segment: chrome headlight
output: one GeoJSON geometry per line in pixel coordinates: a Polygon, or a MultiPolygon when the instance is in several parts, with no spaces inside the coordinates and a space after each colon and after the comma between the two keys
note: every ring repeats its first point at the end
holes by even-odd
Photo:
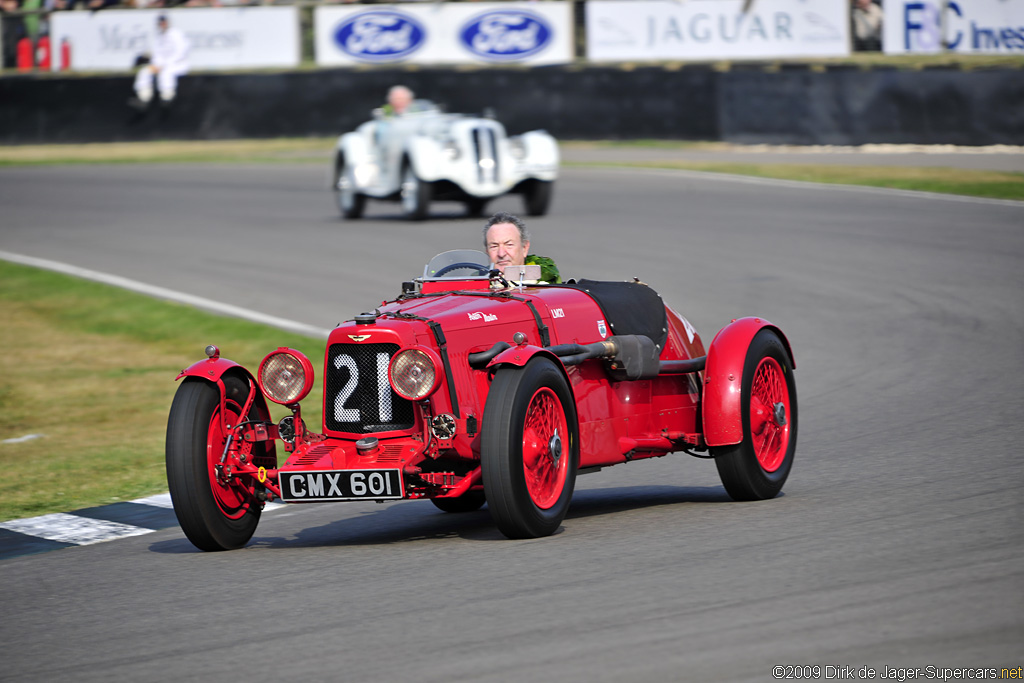
{"type": "Polygon", "coordinates": [[[259,369],[258,379],[263,393],[274,402],[286,405],[297,403],[307,396],[312,387],[314,376],[312,364],[306,356],[295,350],[282,347],[264,357],[259,369]]]}
{"type": "Polygon", "coordinates": [[[457,160],[461,156],[461,152],[457,144],[454,140],[448,139],[443,145],[443,154],[445,158],[451,161],[457,160]]]}
{"type": "Polygon", "coordinates": [[[438,370],[441,365],[440,358],[428,348],[409,348],[400,351],[393,357],[389,367],[389,380],[396,393],[409,400],[422,400],[431,394],[438,386],[440,376],[438,370]]]}
{"type": "Polygon", "coordinates": [[[509,150],[512,157],[518,160],[523,160],[526,156],[526,149],[525,144],[522,138],[517,137],[515,138],[509,138],[509,150]]]}

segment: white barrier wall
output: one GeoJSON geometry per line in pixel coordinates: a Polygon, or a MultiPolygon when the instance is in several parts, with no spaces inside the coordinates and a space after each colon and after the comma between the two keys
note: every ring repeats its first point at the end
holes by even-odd
{"type": "MultiPolygon", "coordinates": [[[[299,65],[300,57],[298,9],[293,6],[276,7],[230,7],[159,10],[105,10],[98,12],[56,12],[51,15],[51,38],[56,53],[61,42],[67,39],[71,48],[71,69],[82,71],[124,70],[132,68],[138,55],[149,52],[157,31],[156,20],[162,14],[167,16],[170,25],[183,31],[190,40],[189,64],[191,69],[224,69],[266,67],[293,67],[299,65]]],[[[58,70],[60,59],[53,59],[53,69],[58,70]]]]}
{"type": "Polygon", "coordinates": [[[1024,0],[950,0],[946,3],[939,0],[886,0],[884,5],[883,50],[889,54],[942,52],[945,48],[953,52],[1020,54],[1024,53],[1024,0]]]}
{"type": "Polygon", "coordinates": [[[590,61],[640,61],[737,59],[842,56],[850,54],[850,0],[756,0],[745,14],[742,0],[591,0],[586,3],[587,56],[590,61]]]}
{"type": "Polygon", "coordinates": [[[314,13],[316,63],[326,65],[417,63],[421,64],[514,63],[537,65],[567,63],[573,60],[573,28],[570,2],[506,2],[438,3],[407,5],[317,6],[314,13]]]}

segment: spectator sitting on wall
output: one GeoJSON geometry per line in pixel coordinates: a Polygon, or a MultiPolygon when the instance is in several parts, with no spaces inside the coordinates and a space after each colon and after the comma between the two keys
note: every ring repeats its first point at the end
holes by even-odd
{"type": "Polygon", "coordinates": [[[142,110],[147,109],[154,95],[153,85],[155,77],[161,105],[165,107],[171,104],[176,95],[178,78],[188,72],[187,58],[189,49],[189,42],[183,32],[170,26],[166,15],[159,15],[157,22],[158,33],[154,45],[152,55],[149,59],[140,58],[141,67],[137,73],[134,85],[136,97],[129,101],[133,107],[142,110]]]}
{"type": "Polygon", "coordinates": [[[855,51],[881,51],[881,34],[884,15],[882,8],[871,0],[853,0],[852,15],[854,46],[855,51]]]}

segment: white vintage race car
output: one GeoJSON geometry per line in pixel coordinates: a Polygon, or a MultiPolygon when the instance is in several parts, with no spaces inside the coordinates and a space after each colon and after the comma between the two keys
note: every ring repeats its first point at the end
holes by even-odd
{"type": "Polygon", "coordinates": [[[482,215],[489,201],[507,193],[522,194],[528,215],[544,215],[548,210],[559,163],[557,141],[543,129],[516,136],[508,136],[503,125],[494,119],[444,113],[429,101],[417,100],[402,116],[386,116],[376,110],[373,120],[338,138],[332,185],[342,218],[360,218],[368,198],[400,201],[404,216],[414,220],[426,218],[431,200],[453,200],[463,202],[471,216],[482,215]]]}

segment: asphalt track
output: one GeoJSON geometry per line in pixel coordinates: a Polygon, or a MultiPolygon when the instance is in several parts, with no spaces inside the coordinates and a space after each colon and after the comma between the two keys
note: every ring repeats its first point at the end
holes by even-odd
{"type": "MultiPolygon", "coordinates": [[[[776,666],[845,667],[897,679],[910,668],[1014,668],[1024,665],[1024,468],[1018,428],[1024,408],[1024,204],[655,171],[566,169],[550,216],[532,220],[535,252],[555,257],[564,274],[609,279],[643,278],[690,319],[707,342],[732,317],[759,314],[788,333],[796,355],[801,424],[796,463],[781,498],[757,503],[731,503],[712,464],[680,455],[622,466],[581,478],[571,511],[556,536],[530,541],[504,541],[486,512],[447,516],[425,502],[288,507],[264,518],[250,547],[231,553],[197,553],[178,529],[0,561],[2,680],[607,681],[771,681],[776,666]]],[[[479,222],[458,218],[458,207],[438,205],[437,219],[417,225],[396,220],[395,206],[375,205],[364,221],[343,224],[335,216],[322,167],[278,164],[267,166],[100,166],[0,169],[0,249],[95,269],[325,328],[389,297],[437,250],[478,245],[479,222]]],[[[493,209],[520,209],[516,197],[495,202],[493,209]]]]}

